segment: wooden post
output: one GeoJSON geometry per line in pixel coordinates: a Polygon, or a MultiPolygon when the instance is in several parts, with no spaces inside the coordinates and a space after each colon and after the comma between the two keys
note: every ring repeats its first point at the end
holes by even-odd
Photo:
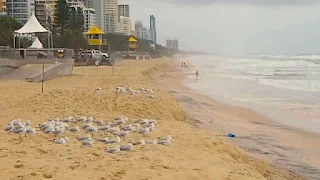
{"type": "Polygon", "coordinates": [[[42,84],[41,82],[42,86],[42,93],[44,93],[44,65],[42,65],[42,84]]]}
{"type": "Polygon", "coordinates": [[[95,64],[97,68],[97,72],[98,72],[99,62],[97,59],[95,62],[95,64]]]}
{"type": "Polygon", "coordinates": [[[127,62],[128,66],[128,70],[129,68],[129,59],[127,59],[128,64],[127,62]]]}
{"type": "Polygon", "coordinates": [[[112,59],[112,76],[114,76],[114,74],[115,62],[113,58],[112,59]]]}
{"type": "Polygon", "coordinates": [[[13,40],[14,38],[13,43],[13,47],[14,51],[13,55],[13,59],[15,59],[16,53],[16,41],[15,43],[16,39],[16,35],[14,33],[14,36],[13,40]]]}

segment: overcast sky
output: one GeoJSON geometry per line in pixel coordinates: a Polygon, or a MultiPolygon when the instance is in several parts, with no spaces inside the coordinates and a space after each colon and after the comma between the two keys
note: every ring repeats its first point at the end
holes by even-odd
{"type": "Polygon", "coordinates": [[[135,20],[141,20],[149,29],[149,15],[153,13],[156,17],[158,39],[159,43],[164,45],[166,39],[175,38],[179,40],[181,49],[191,51],[198,51],[215,53],[236,54],[248,54],[252,53],[263,54],[289,54],[312,53],[320,53],[320,0],[118,0],[122,3],[130,4],[133,24],[135,20]]]}

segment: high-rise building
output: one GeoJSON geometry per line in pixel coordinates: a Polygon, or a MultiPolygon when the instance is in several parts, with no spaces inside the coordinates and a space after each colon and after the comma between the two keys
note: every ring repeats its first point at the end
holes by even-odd
{"type": "Polygon", "coordinates": [[[68,0],[68,5],[73,8],[78,9],[78,8],[82,9],[84,17],[83,18],[84,21],[83,30],[85,32],[89,31],[95,23],[95,9],[86,7],[85,4],[90,2],[86,0],[68,0]]]}
{"type": "Polygon", "coordinates": [[[51,8],[50,4],[47,4],[48,1],[46,0],[32,0],[30,1],[29,10],[30,8],[29,16],[33,14],[35,14],[35,15],[39,22],[43,27],[47,29],[51,29],[52,19],[54,12],[53,13],[54,9],[55,8],[51,8]],[[33,2],[36,2],[36,6],[34,5],[35,3],[33,2]]]}
{"type": "Polygon", "coordinates": [[[93,8],[93,4],[94,0],[66,0],[69,6],[77,6],[77,7],[81,5],[82,5],[87,8],[93,8]]]}
{"type": "Polygon", "coordinates": [[[5,16],[6,14],[6,0],[0,0],[0,16],[5,16]]]}
{"type": "Polygon", "coordinates": [[[150,15],[150,40],[154,42],[155,44],[157,43],[157,39],[156,26],[156,20],[154,15],[150,15]]]}
{"type": "Polygon", "coordinates": [[[107,20],[106,15],[106,5],[105,1],[107,0],[94,0],[93,3],[93,7],[95,10],[95,25],[96,25],[104,32],[106,32],[107,27],[106,26],[107,22],[105,21],[107,20]]]}
{"type": "Polygon", "coordinates": [[[118,9],[119,17],[122,16],[126,17],[130,17],[130,6],[127,4],[120,4],[119,6],[118,4],[118,9]]]}
{"type": "Polygon", "coordinates": [[[36,11],[35,13],[36,17],[41,25],[45,28],[47,29],[51,29],[51,12],[47,5],[45,4],[36,4],[36,11]]]}
{"type": "Polygon", "coordinates": [[[105,1],[106,11],[106,32],[109,33],[119,33],[120,31],[120,27],[118,13],[118,0],[107,0],[105,1]]]}
{"type": "Polygon", "coordinates": [[[135,24],[135,31],[137,31],[143,27],[143,25],[141,21],[136,21],[135,24]]]}
{"type": "Polygon", "coordinates": [[[148,39],[150,39],[149,34],[150,34],[146,27],[144,27],[141,21],[136,21],[135,24],[135,36],[140,39],[150,40],[148,39]]]}
{"type": "Polygon", "coordinates": [[[72,7],[76,7],[74,8],[80,7],[81,7],[81,8],[85,6],[84,3],[85,5],[84,1],[86,0],[66,0],[69,6],[72,7]]]}
{"type": "MultiPolygon", "coordinates": [[[[36,0],[36,9],[37,12],[35,14],[37,18],[42,25],[47,28],[51,28],[49,27],[54,20],[55,6],[58,1],[59,0],[36,0]]],[[[87,5],[94,2],[91,0],[66,0],[69,6],[78,9],[76,8],[80,8],[83,10],[84,18],[84,31],[89,30],[95,23],[95,10],[91,8],[86,7],[86,3],[87,5]]],[[[35,12],[34,11],[34,2],[35,0],[31,0],[30,4],[31,10],[30,15],[35,12]]]]}
{"type": "Polygon", "coordinates": [[[131,35],[132,28],[131,27],[131,19],[128,17],[120,16],[120,33],[124,34],[125,35],[129,35],[127,36],[131,35]]]}
{"type": "MultiPolygon", "coordinates": [[[[58,1],[59,0],[36,0],[36,3],[37,5],[42,6],[46,5],[45,6],[47,10],[47,12],[51,13],[49,14],[49,18],[50,17],[48,21],[50,22],[48,23],[52,23],[54,18],[55,8],[55,6],[58,1]]],[[[37,12],[36,13],[34,11],[34,2],[35,0],[31,0],[30,5],[30,10],[31,10],[29,14],[30,16],[33,12],[37,16],[38,16],[37,12]]],[[[37,9],[39,7],[35,7],[37,11],[39,10],[37,9]]],[[[39,17],[37,17],[38,19],[40,23],[41,23],[39,19],[39,17]]],[[[39,8],[42,9],[44,8],[40,7],[39,8]]],[[[11,0],[6,0],[9,1],[11,0]]],[[[43,10],[40,10],[40,12],[41,11],[43,10]]]]}
{"type": "Polygon", "coordinates": [[[17,20],[19,22],[24,25],[28,20],[31,9],[30,11],[30,0],[7,0],[6,2],[6,6],[7,14],[8,16],[13,18],[17,20]]]}
{"type": "Polygon", "coordinates": [[[84,7],[83,9],[84,15],[84,32],[88,32],[95,24],[95,9],[91,8],[84,7]]]}
{"type": "Polygon", "coordinates": [[[83,0],[84,6],[87,8],[93,8],[93,1],[95,0],[83,0]]]}
{"type": "Polygon", "coordinates": [[[167,40],[166,43],[166,47],[173,50],[179,50],[179,44],[178,40],[174,39],[175,40],[167,40]]]}
{"type": "Polygon", "coordinates": [[[5,12],[5,8],[6,0],[0,0],[0,12],[5,12]]]}

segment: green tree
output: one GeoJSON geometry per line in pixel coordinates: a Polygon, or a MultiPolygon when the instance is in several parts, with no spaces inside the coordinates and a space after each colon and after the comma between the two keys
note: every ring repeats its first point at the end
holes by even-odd
{"type": "Polygon", "coordinates": [[[54,38],[54,47],[67,48],[74,49],[76,55],[79,50],[80,49],[86,49],[89,47],[88,42],[81,31],[80,30],[76,30],[66,29],[64,34],[62,35],[55,35],[54,38]]]}
{"type": "Polygon", "coordinates": [[[103,37],[107,39],[107,43],[110,44],[112,51],[126,51],[127,49],[129,36],[128,36],[121,34],[114,34],[111,33],[107,34],[103,37]]]}
{"type": "MultiPolygon", "coordinates": [[[[156,44],[156,46],[155,51],[151,46],[152,41],[143,39],[139,39],[135,38],[138,40],[138,47],[137,51],[140,52],[147,52],[151,54],[151,55],[155,57],[167,56],[171,56],[175,53],[160,45],[156,44]]],[[[113,52],[114,51],[127,51],[128,49],[128,41],[131,36],[129,36],[121,34],[107,34],[102,37],[107,39],[107,42],[110,46],[113,52]]],[[[104,47],[103,50],[106,51],[108,50],[104,47]]],[[[95,47],[90,47],[93,48],[95,47]]]]}
{"type": "Polygon", "coordinates": [[[62,35],[64,34],[66,26],[68,25],[70,13],[70,8],[66,1],[67,0],[60,0],[56,3],[55,7],[54,20],[54,26],[58,32],[62,35]]]}
{"type": "Polygon", "coordinates": [[[20,40],[20,48],[27,48],[31,46],[33,42],[33,41],[25,37],[21,37],[19,38],[20,40]]]}
{"type": "Polygon", "coordinates": [[[10,18],[12,17],[3,16],[1,17],[0,18],[0,46],[5,46],[9,45],[9,46],[13,47],[13,32],[16,30],[20,29],[22,26],[22,24],[21,24],[14,19],[10,18]]]}
{"type": "Polygon", "coordinates": [[[78,30],[72,30],[68,29],[65,34],[62,38],[66,40],[66,48],[69,48],[74,49],[75,53],[78,54],[79,49],[87,49],[88,47],[88,42],[84,36],[82,31],[78,30]]]}
{"type": "Polygon", "coordinates": [[[84,16],[82,8],[78,7],[77,9],[72,7],[70,10],[70,16],[68,24],[68,28],[72,30],[78,30],[83,31],[84,21],[84,16]]]}

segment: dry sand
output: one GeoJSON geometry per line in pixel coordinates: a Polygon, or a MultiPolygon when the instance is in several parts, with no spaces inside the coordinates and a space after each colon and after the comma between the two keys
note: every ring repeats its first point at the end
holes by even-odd
{"type": "MultiPolygon", "coordinates": [[[[73,116],[93,116],[94,118],[107,120],[124,114],[130,118],[150,118],[158,120],[157,129],[148,135],[147,139],[152,139],[170,134],[175,138],[170,146],[151,145],[153,146],[136,147],[132,152],[121,153],[112,155],[104,153],[105,144],[97,143],[92,147],[83,147],[74,139],[72,134],[66,134],[72,140],[65,146],[52,144],[47,136],[40,133],[32,137],[20,140],[18,136],[1,131],[0,138],[0,180],[20,179],[27,180],[31,179],[84,180],[105,180],[113,179],[136,180],[155,179],[168,180],[179,179],[183,180],[196,179],[206,180],[219,179],[302,179],[301,177],[292,173],[275,168],[262,161],[251,158],[238,148],[228,143],[220,137],[208,133],[196,127],[183,111],[182,107],[173,95],[160,88],[154,83],[154,79],[163,79],[172,67],[169,60],[162,59],[149,61],[128,61],[123,63],[115,68],[115,76],[111,76],[111,67],[100,67],[98,73],[96,67],[74,68],[74,75],[55,79],[45,83],[45,93],[41,95],[41,85],[37,83],[30,83],[19,81],[0,81],[0,128],[3,129],[9,121],[16,118],[29,119],[35,124],[45,121],[49,118],[73,116]],[[114,92],[114,88],[120,85],[128,85],[134,88],[155,88],[155,98],[151,99],[145,96],[134,96],[126,94],[118,95],[114,92]],[[98,86],[102,88],[101,92],[97,93],[93,90],[98,86]],[[157,63],[157,70],[154,68],[157,63]]],[[[127,141],[141,139],[142,135],[130,135],[127,141]]]]}

